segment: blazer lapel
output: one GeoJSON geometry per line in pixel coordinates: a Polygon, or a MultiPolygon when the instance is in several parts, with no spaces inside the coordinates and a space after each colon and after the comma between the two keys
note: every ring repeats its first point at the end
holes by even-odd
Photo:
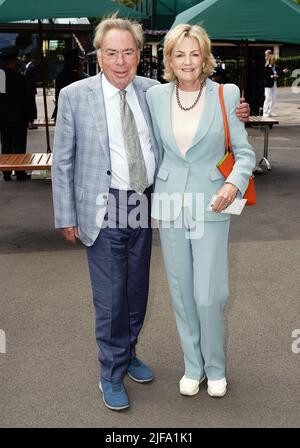
{"type": "Polygon", "coordinates": [[[139,79],[135,77],[132,83],[137,97],[149,130],[152,148],[153,148],[156,162],[156,164],[158,164],[159,156],[159,152],[158,150],[156,141],[153,133],[152,122],[146,98],[146,93],[148,89],[143,86],[142,83],[140,83],[139,79]]]}
{"type": "Polygon", "coordinates": [[[176,143],[173,131],[172,124],[172,97],[175,86],[174,82],[169,82],[171,83],[166,84],[166,87],[164,91],[164,97],[162,98],[161,105],[162,114],[161,115],[161,128],[163,131],[165,136],[165,140],[169,143],[171,147],[174,151],[176,155],[184,159],[185,158],[178,147],[177,143],[176,143]]]}
{"type": "Polygon", "coordinates": [[[88,95],[88,101],[90,106],[93,122],[97,129],[97,133],[99,142],[103,152],[109,163],[109,165],[111,164],[110,157],[109,144],[108,129],[106,115],[104,98],[102,86],[102,77],[101,73],[93,79],[93,82],[90,87],[91,90],[88,95]]]}
{"type": "Polygon", "coordinates": [[[192,142],[191,146],[187,152],[191,151],[193,147],[199,143],[203,139],[204,139],[207,133],[212,125],[214,118],[217,103],[218,95],[216,95],[215,90],[216,88],[213,82],[208,78],[206,82],[205,103],[204,104],[202,116],[200,120],[198,128],[192,142]]]}

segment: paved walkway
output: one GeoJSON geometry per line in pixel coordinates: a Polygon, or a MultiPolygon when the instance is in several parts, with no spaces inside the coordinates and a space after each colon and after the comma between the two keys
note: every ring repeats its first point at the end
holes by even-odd
{"type": "MultiPolygon", "coordinates": [[[[277,98],[276,102],[275,111],[278,116],[280,120],[280,124],[285,125],[300,125],[300,91],[298,94],[294,93],[290,87],[286,87],[282,88],[277,88],[277,98]]],[[[300,90],[299,86],[298,89],[300,90]]]]}
{"type": "MultiPolygon", "coordinates": [[[[1,293],[0,328],[6,332],[7,354],[0,354],[0,427],[195,427],[299,427],[300,415],[300,355],[292,352],[292,331],[300,328],[300,307],[299,302],[300,280],[299,272],[300,260],[300,121],[296,114],[300,96],[291,96],[288,90],[280,89],[277,102],[280,125],[273,128],[270,138],[270,159],[274,170],[256,177],[258,203],[256,207],[247,207],[241,216],[232,220],[230,240],[230,272],[231,296],[226,311],[226,348],[228,359],[228,394],[220,400],[208,397],[204,383],[196,397],[182,397],[178,392],[178,382],[183,373],[183,363],[164,270],[158,236],[155,232],[151,272],[151,287],[147,317],[140,339],[138,354],[154,368],[155,378],[153,384],[141,385],[125,379],[132,405],[130,409],[122,413],[114,413],[104,407],[97,385],[98,370],[96,345],[94,338],[94,316],[85,251],[81,245],[72,246],[63,241],[53,228],[53,215],[51,199],[51,181],[39,180],[23,183],[0,181],[0,275],[1,293]]],[[[28,149],[39,152],[44,148],[44,129],[29,131],[28,149]]],[[[249,129],[250,138],[259,159],[262,153],[263,133],[257,129],[249,129]]]]}

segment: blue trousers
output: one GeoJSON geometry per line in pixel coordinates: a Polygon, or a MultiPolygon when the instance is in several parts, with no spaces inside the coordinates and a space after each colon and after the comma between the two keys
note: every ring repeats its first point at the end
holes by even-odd
{"type": "MultiPolygon", "coordinates": [[[[152,232],[149,219],[147,228],[126,226],[126,217],[122,212],[126,204],[127,214],[131,213],[136,206],[128,204],[128,198],[132,192],[125,193],[125,200],[120,198],[119,190],[110,189],[110,197],[115,198],[115,205],[108,208],[108,212],[105,218],[106,225],[101,230],[94,244],[87,248],[87,253],[94,301],[96,323],[95,327],[96,339],[99,349],[99,360],[101,368],[101,376],[109,381],[116,380],[122,380],[127,370],[130,359],[135,356],[135,347],[137,343],[139,333],[142,327],[146,311],[149,286],[149,277],[152,237],[152,232]],[[117,228],[110,227],[109,221],[112,216],[116,218],[117,228]]],[[[148,215],[150,218],[151,187],[144,193],[147,198],[148,215]]]]}

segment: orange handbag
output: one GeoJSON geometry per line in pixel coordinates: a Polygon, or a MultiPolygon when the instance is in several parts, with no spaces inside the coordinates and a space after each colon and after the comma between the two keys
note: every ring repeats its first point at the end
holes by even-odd
{"type": "MultiPolygon", "coordinates": [[[[217,163],[217,167],[224,177],[226,179],[232,171],[235,161],[230,137],[230,133],[227,116],[224,100],[223,91],[223,83],[219,87],[219,98],[222,111],[224,124],[225,142],[225,154],[223,158],[217,163]]],[[[246,204],[247,206],[256,204],[256,195],[254,183],[254,177],[253,174],[250,178],[248,186],[243,198],[247,200],[246,204]]]]}

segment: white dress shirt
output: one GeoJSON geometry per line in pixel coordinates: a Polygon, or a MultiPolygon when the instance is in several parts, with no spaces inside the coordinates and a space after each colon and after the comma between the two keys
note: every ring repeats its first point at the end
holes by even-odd
{"type": "MultiPolygon", "coordinates": [[[[102,81],[107,121],[112,172],[111,187],[121,190],[130,190],[130,179],[126,151],[124,143],[121,119],[120,106],[120,100],[119,89],[112,85],[103,74],[102,81]]],[[[131,82],[126,88],[126,99],[134,115],[138,131],[139,137],[147,171],[148,181],[148,186],[152,185],[154,180],[155,164],[155,157],[151,146],[151,142],[148,127],[132,84],[131,82]]]]}

